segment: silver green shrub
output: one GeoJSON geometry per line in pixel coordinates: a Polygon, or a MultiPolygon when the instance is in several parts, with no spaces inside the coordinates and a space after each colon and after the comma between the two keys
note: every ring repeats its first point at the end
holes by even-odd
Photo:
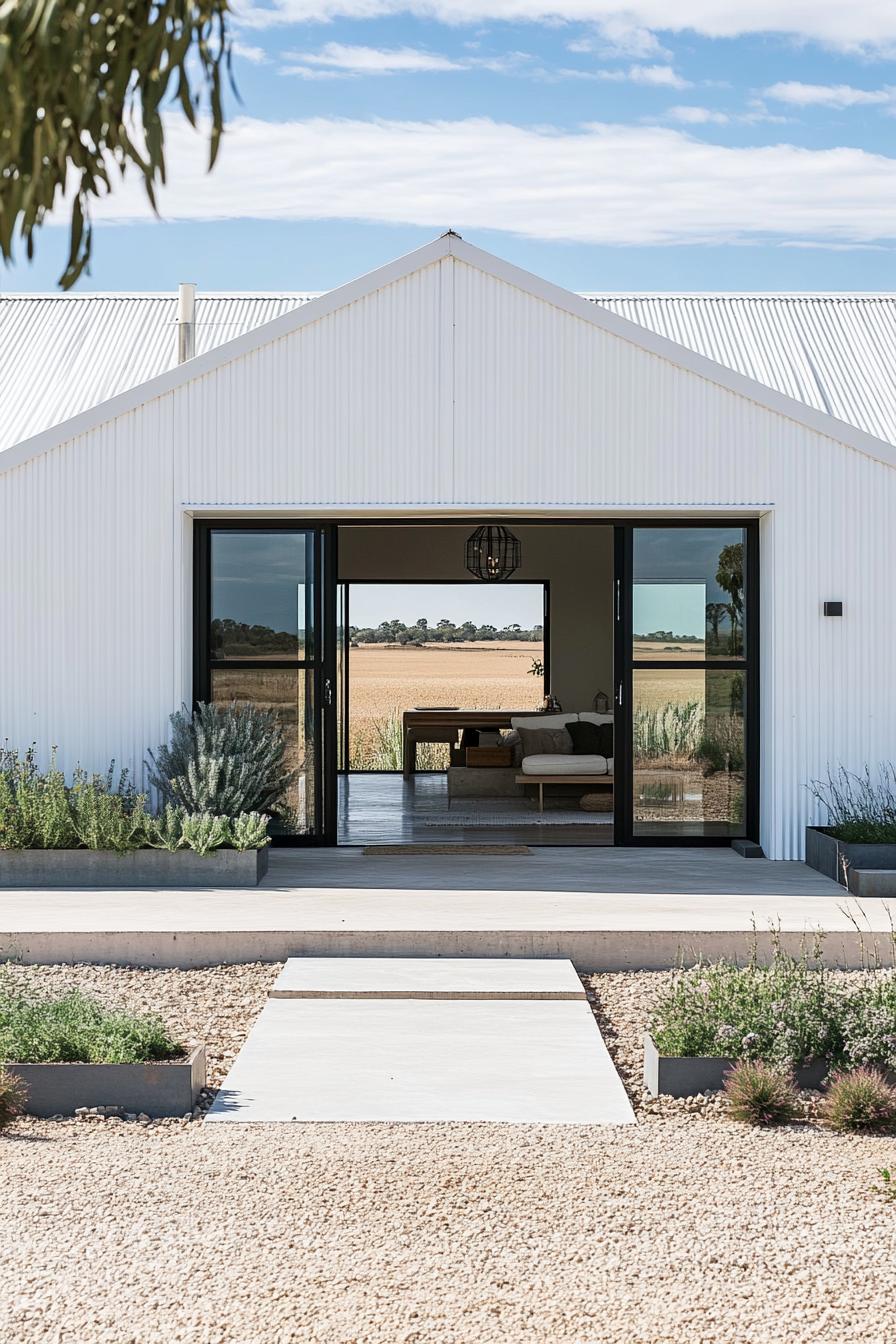
{"type": "Polygon", "coordinates": [[[183,809],[167,803],[156,817],[152,818],[147,835],[147,844],[151,847],[174,852],[185,847],[186,843],[183,833],[183,821],[185,814],[183,809]]]}
{"type": "Polygon", "coordinates": [[[239,817],[232,820],[230,830],[230,842],[233,848],[240,851],[261,848],[270,842],[267,832],[268,819],[265,815],[254,812],[250,813],[241,813],[239,817]]]}
{"type": "Polygon", "coordinates": [[[205,812],[184,815],[182,819],[182,837],[188,847],[201,856],[205,856],[227,844],[230,838],[230,826],[228,817],[205,812]]]}
{"type": "Polygon", "coordinates": [[[104,775],[88,775],[84,770],[76,769],[71,787],[67,786],[63,772],[56,767],[54,749],[49,770],[41,772],[36,763],[34,744],[22,755],[6,746],[0,752],[0,849],[63,849],[83,847],[92,849],[126,851],[143,845],[148,821],[144,797],[134,791],[126,772],[122,772],[116,785],[114,761],[104,775]]]}
{"type": "Polygon", "coordinates": [[[188,814],[207,813],[237,818],[242,812],[274,812],[297,775],[285,766],[285,741],[275,713],[245,703],[221,707],[202,703],[192,715],[185,705],[171,717],[171,743],[160,746],[156,753],[149,752],[147,767],[149,780],[164,802],[184,808],[188,814]]]}

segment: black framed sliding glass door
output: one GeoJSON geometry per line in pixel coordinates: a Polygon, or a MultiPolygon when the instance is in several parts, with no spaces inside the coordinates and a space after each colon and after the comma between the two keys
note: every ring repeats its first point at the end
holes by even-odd
{"type": "Polygon", "coordinates": [[[331,843],[335,830],[335,799],[331,797],[335,770],[328,768],[328,755],[335,750],[335,603],[332,599],[334,565],[332,528],[271,521],[260,524],[227,520],[194,524],[195,607],[194,654],[194,698],[214,703],[249,702],[276,712],[285,736],[288,765],[295,779],[270,827],[277,844],[331,843]]]}
{"type": "Polygon", "coordinates": [[[758,526],[754,523],[625,524],[617,529],[616,732],[617,748],[616,843],[676,844],[729,843],[736,838],[758,839],[758,526]]]}

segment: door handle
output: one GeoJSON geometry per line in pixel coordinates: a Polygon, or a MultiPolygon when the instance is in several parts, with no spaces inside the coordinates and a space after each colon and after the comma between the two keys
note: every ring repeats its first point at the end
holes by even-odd
{"type": "Polygon", "coordinates": [[[623,685],[620,681],[617,686],[616,697],[617,706],[622,707],[623,703],[623,685]]]}
{"type": "Polygon", "coordinates": [[[331,707],[333,703],[333,685],[331,677],[325,677],[323,684],[323,698],[325,707],[331,707]]]}

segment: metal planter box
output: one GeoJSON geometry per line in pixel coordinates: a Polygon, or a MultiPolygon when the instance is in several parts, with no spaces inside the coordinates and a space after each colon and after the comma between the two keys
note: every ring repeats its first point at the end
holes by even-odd
{"type": "Polygon", "coordinates": [[[28,1114],[44,1117],[60,1114],[72,1114],[78,1107],[119,1106],[125,1111],[146,1114],[152,1118],[184,1115],[192,1111],[200,1091],[206,1084],[206,1057],[204,1045],[199,1044],[182,1061],[129,1064],[47,1063],[11,1063],[4,1066],[7,1072],[20,1078],[27,1088],[26,1110],[28,1114]]]}
{"type": "MultiPolygon", "coordinates": [[[[660,1055],[651,1035],[644,1033],[644,1082],[647,1089],[653,1096],[664,1095],[681,1098],[723,1089],[725,1076],[738,1061],[732,1058],[708,1057],[669,1057],[660,1055]]],[[[793,1070],[798,1087],[818,1089],[827,1075],[829,1067],[827,1061],[821,1060],[793,1070]]]]}
{"type": "Polygon", "coordinates": [[[9,850],[0,852],[0,888],[30,889],[53,888],[236,888],[257,886],[267,869],[269,850],[265,847],[257,850],[220,849],[204,857],[187,850],[174,851],[146,848],[124,853],[84,849],[66,850],[9,850]]]}
{"type": "Polygon", "coordinates": [[[896,896],[896,845],[882,844],[858,844],[842,842],[831,835],[827,828],[806,827],[806,864],[858,895],[896,896]],[[874,872],[874,878],[862,878],[859,874],[874,872]]]}

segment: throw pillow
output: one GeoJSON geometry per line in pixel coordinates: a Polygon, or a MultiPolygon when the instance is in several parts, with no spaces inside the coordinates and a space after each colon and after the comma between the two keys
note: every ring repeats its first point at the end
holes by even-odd
{"type": "Polygon", "coordinates": [[[522,760],[523,752],[522,744],[518,730],[512,730],[502,736],[501,745],[511,750],[511,758],[513,766],[519,766],[522,760]]]}
{"type": "Polygon", "coordinates": [[[613,723],[597,724],[579,721],[568,725],[567,730],[571,739],[573,753],[577,755],[599,755],[609,758],[613,756],[613,723]]]}
{"type": "Polygon", "coordinates": [[[545,754],[571,754],[573,750],[572,740],[566,727],[554,729],[543,728],[535,729],[517,728],[521,740],[523,757],[545,754]]]}

